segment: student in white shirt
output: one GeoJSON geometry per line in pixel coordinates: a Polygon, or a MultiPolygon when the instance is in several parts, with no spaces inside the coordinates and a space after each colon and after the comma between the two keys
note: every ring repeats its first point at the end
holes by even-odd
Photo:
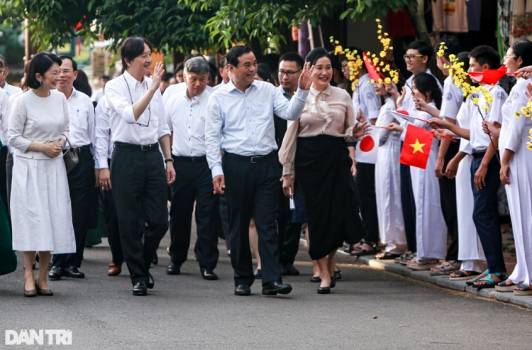
{"type": "Polygon", "coordinates": [[[217,248],[216,215],[218,208],[216,198],[213,193],[212,180],[206,157],[205,136],[205,120],[207,112],[207,103],[212,89],[207,86],[209,78],[209,63],[202,57],[193,57],[184,63],[184,82],[169,87],[163,96],[163,101],[167,115],[169,127],[172,132],[172,154],[176,171],[176,180],[173,185],[170,214],[170,229],[171,243],[169,249],[171,262],[167,269],[167,274],[175,275],[180,273],[181,266],[187,259],[190,242],[192,216],[195,202],[195,216],[197,231],[197,238],[194,250],[198,261],[201,275],[205,280],[214,280],[219,279],[214,271],[216,267],[219,253],[217,248]]]}
{"type": "Polygon", "coordinates": [[[111,167],[111,181],[117,212],[119,228],[124,255],[130,274],[133,286],[132,295],[147,295],[147,288],[153,288],[154,284],[149,268],[159,243],[168,228],[167,211],[167,186],[175,180],[175,174],[170,149],[170,133],[159,88],[164,69],[160,62],[156,66],[151,79],[147,77],[151,63],[151,47],[143,37],[128,37],[121,47],[122,62],[125,72],[106,84],[105,98],[109,108],[111,135],[114,146],[111,167]]]}
{"type": "Polygon", "coordinates": [[[0,90],[3,90],[10,98],[22,92],[22,91],[19,87],[11,85],[6,81],[10,71],[6,61],[4,57],[0,55],[0,90]]]}
{"type": "Polygon", "coordinates": [[[85,278],[84,272],[79,271],[82,260],[88,230],[96,225],[97,217],[98,199],[95,185],[96,181],[94,166],[94,136],[95,120],[94,109],[90,97],[74,88],[73,83],[77,76],[77,64],[70,56],[60,56],[61,62],[58,84],[58,90],[66,96],[69,110],[69,135],[66,147],[77,151],[79,155],[79,164],[68,173],[69,186],[72,205],[72,213],[74,229],[76,236],[76,254],[54,254],[52,261],[52,266],[49,272],[49,279],[57,280],[64,276],[74,278],[85,278]]]}

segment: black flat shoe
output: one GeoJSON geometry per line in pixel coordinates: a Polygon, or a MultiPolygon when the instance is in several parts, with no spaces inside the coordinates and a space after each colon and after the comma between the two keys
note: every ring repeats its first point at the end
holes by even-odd
{"type": "Polygon", "coordinates": [[[319,294],[331,294],[331,287],[318,287],[317,292],[319,294]]]}
{"type": "Polygon", "coordinates": [[[334,273],[333,278],[337,281],[342,280],[342,275],[341,270],[335,270],[334,273]]]}
{"type": "Polygon", "coordinates": [[[214,273],[214,271],[208,269],[202,268],[200,269],[202,278],[206,280],[218,280],[218,277],[216,273],[214,273]]]}
{"type": "Polygon", "coordinates": [[[321,282],[321,278],[318,276],[312,276],[310,280],[310,282],[315,283],[319,283],[321,282]]]}
{"type": "Polygon", "coordinates": [[[71,267],[73,266],[63,269],[62,274],[63,276],[71,278],[76,278],[81,279],[85,278],[85,274],[78,269],[77,267],[71,267]]]}
{"type": "Polygon", "coordinates": [[[180,273],[180,266],[177,265],[173,263],[170,263],[167,268],[166,273],[169,275],[179,275],[180,273]]]}
{"type": "Polygon", "coordinates": [[[269,295],[273,296],[274,295],[281,294],[285,295],[290,293],[292,290],[292,288],[290,284],[286,284],[278,282],[272,282],[264,284],[263,285],[262,290],[262,294],[265,295],[269,295]]]}
{"type": "Polygon", "coordinates": [[[136,296],[143,296],[147,295],[147,287],[145,282],[138,282],[136,283],[135,283],[132,289],[132,294],[136,296]]]}
{"type": "Polygon", "coordinates": [[[251,293],[250,287],[248,285],[242,284],[240,284],[235,287],[234,294],[238,296],[249,296],[251,293]]]}
{"type": "Polygon", "coordinates": [[[62,274],[63,271],[62,271],[61,267],[57,266],[52,266],[50,269],[49,273],[48,271],[48,278],[53,281],[59,280],[61,278],[62,274]]]}

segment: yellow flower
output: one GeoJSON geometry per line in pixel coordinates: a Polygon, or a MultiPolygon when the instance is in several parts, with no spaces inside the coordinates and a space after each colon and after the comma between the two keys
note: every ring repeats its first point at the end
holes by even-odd
{"type": "Polygon", "coordinates": [[[472,99],[473,104],[474,104],[478,106],[479,102],[479,98],[477,97],[476,97],[472,99]]]}

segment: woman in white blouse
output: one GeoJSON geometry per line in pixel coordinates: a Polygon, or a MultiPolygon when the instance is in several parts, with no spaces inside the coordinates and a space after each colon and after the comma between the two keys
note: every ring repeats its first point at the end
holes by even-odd
{"type": "MultiPolygon", "coordinates": [[[[331,60],[327,51],[322,48],[311,50],[306,59],[314,69],[312,86],[299,120],[294,122],[289,126],[284,138],[279,157],[283,167],[283,186],[285,190],[293,184],[294,175],[303,194],[309,229],[309,254],[319,265],[321,282],[317,292],[321,294],[328,294],[334,285],[333,275],[336,249],[342,245],[348,233],[353,232],[361,238],[363,234],[356,225],[354,195],[354,184],[351,172],[352,162],[349,157],[346,140],[363,134],[367,124],[356,125],[350,96],[345,90],[330,85],[333,72],[331,60]]],[[[294,193],[292,189],[284,192],[294,193]]]]}
{"type": "Polygon", "coordinates": [[[64,95],[55,90],[61,60],[55,55],[48,53],[39,53],[32,60],[29,67],[28,84],[31,89],[21,95],[15,100],[10,112],[8,127],[8,143],[15,151],[11,197],[11,213],[13,233],[13,249],[23,252],[24,274],[25,283],[24,296],[53,295],[48,287],[47,270],[50,259],[50,252],[59,253],[72,253],[76,251],[66,170],[62,155],[62,151],[69,126],[68,107],[64,95]],[[38,282],[34,279],[32,267],[37,251],[40,265],[38,282]]]}

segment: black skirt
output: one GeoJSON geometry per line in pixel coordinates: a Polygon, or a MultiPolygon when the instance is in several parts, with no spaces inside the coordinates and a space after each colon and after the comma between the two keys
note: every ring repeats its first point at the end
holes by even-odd
{"type": "Polygon", "coordinates": [[[303,191],[305,207],[309,228],[309,254],[312,259],[316,260],[324,257],[342,245],[348,235],[362,238],[362,232],[356,224],[356,218],[354,182],[350,170],[352,162],[349,157],[346,144],[344,138],[325,135],[310,137],[299,137],[297,141],[295,164],[296,180],[300,189],[303,191]]]}

